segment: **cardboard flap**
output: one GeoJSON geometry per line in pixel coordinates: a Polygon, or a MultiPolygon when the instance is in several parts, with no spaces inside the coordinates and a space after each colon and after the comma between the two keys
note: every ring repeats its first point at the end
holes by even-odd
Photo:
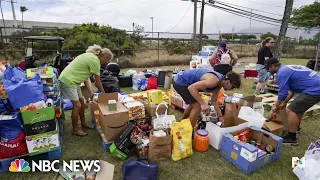
{"type": "Polygon", "coordinates": [[[251,96],[247,96],[245,97],[240,99],[238,104],[245,106],[249,106],[252,107],[253,103],[258,102],[262,102],[262,98],[261,97],[251,96]]]}
{"type": "Polygon", "coordinates": [[[109,108],[107,103],[98,103],[98,105],[103,116],[106,116],[112,114],[120,113],[124,112],[128,112],[127,108],[122,105],[122,104],[118,102],[116,103],[117,107],[117,111],[109,111],[109,108]]]}
{"type": "Polygon", "coordinates": [[[283,128],[284,126],[280,124],[275,122],[269,121],[270,122],[265,122],[263,126],[264,127],[272,132],[273,131],[283,128]]]}
{"type": "Polygon", "coordinates": [[[100,160],[100,164],[101,170],[97,173],[96,178],[96,180],[113,180],[114,172],[114,167],[115,167],[114,165],[109,163],[102,160],[100,160]]]}
{"type": "Polygon", "coordinates": [[[98,102],[101,103],[108,103],[109,100],[114,100],[118,101],[118,92],[113,92],[115,93],[100,93],[98,96],[98,102]]]}
{"type": "Polygon", "coordinates": [[[224,119],[223,128],[235,126],[239,126],[238,125],[246,122],[248,122],[244,120],[234,116],[224,116],[223,119],[224,119]]]}

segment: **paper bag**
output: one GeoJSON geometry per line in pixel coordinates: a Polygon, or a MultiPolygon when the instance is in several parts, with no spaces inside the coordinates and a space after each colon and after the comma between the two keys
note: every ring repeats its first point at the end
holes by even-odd
{"type": "Polygon", "coordinates": [[[167,134],[167,136],[161,137],[157,137],[153,135],[153,132],[156,130],[151,130],[149,141],[149,146],[148,159],[151,161],[155,161],[160,160],[167,159],[171,157],[172,138],[171,134],[167,134]]]}

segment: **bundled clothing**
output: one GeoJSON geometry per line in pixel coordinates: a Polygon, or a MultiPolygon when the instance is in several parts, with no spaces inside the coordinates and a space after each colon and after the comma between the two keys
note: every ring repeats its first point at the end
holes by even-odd
{"type": "Polygon", "coordinates": [[[110,63],[107,65],[101,65],[100,72],[100,76],[101,82],[105,92],[108,93],[116,92],[120,92],[120,88],[119,83],[118,76],[120,72],[120,68],[118,64],[114,63],[110,63]]]}

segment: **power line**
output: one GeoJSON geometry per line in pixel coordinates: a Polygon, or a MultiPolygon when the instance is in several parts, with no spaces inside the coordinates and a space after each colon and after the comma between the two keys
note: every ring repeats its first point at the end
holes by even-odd
{"type": "MultiPolygon", "coordinates": [[[[279,23],[281,22],[271,20],[258,17],[254,16],[247,16],[249,15],[240,11],[235,11],[237,10],[230,9],[223,7],[207,3],[209,5],[215,8],[217,8],[223,11],[225,11],[232,14],[249,19],[252,18],[252,20],[263,23],[275,26],[282,26],[279,23]],[[278,24],[273,24],[276,23],[278,24]]],[[[293,29],[300,29],[302,28],[298,28],[291,26],[287,27],[293,29]]],[[[312,31],[317,31],[320,29],[311,29],[313,30],[309,30],[312,31]]]]}
{"type": "MultiPolygon", "coordinates": [[[[257,9],[251,8],[244,6],[242,6],[230,3],[226,2],[223,2],[223,3],[231,5],[238,7],[240,7],[252,10],[265,13],[275,15],[283,17],[282,16],[284,15],[269,12],[257,9]]],[[[214,2],[218,2],[220,1],[216,1],[214,2]]]]}
{"type": "MultiPolygon", "coordinates": [[[[249,19],[251,18],[249,17],[244,14],[242,14],[238,12],[225,8],[219,6],[208,4],[209,5],[215,8],[218,8],[219,9],[235,15],[249,19]]],[[[263,19],[258,20],[260,19],[259,18],[253,17],[252,20],[259,22],[260,22],[271,25],[277,26],[281,26],[282,25],[270,23],[263,19]]]]}
{"type": "Polygon", "coordinates": [[[245,1],[258,4],[269,6],[274,7],[280,8],[284,8],[286,7],[276,5],[272,5],[264,3],[256,2],[257,1],[243,0],[245,1]]]}
{"type": "Polygon", "coordinates": [[[178,26],[185,17],[188,12],[190,8],[193,4],[191,2],[191,4],[188,8],[183,16],[175,26],[166,32],[169,32],[178,26]]]}
{"type": "Polygon", "coordinates": [[[222,5],[228,7],[228,8],[237,9],[233,11],[240,10],[242,12],[246,13],[250,15],[250,17],[255,16],[257,16],[264,19],[268,19],[272,21],[279,22],[282,20],[277,19],[262,15],[254,13],[252,13],[252,12],[237,8],[237,7],[224,4],[224,3],[217,1],[213,1],[215,2],[222,5]]]}

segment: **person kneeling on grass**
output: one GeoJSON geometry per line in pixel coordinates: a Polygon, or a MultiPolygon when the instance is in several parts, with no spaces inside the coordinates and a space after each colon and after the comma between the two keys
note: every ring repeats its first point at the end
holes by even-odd
{"type": "Polygon", "coordinates": [[[105,92],[100,79],[100,68],[101,64],[107,63],[113,58],[113,54],[109,49],[105,48],[102,49],[99,45],[95,45],[93,46],[89,46],[86,52],[76,57],[62,72],[59,78],[60,82],[60,86],[61,92],[63,97],[72,101],[73,107],[71,118],[73,127],[73,135],[86,136],[87,134],[86,132],[82,131],[82,129],[78,127],[78,119],[80,115],[81,124],[82,128],[87,128],[92,129],[93,127],[88,126],[85,121],[85,114],[84,99],[81,92],[80,86],[82,82],[85,82],[85,86],[88,88],[92,98],[93,92],[91,86],[91,82],[89,78],[93,75],[95,79],[98,88],[102,93],[106,93],[105,92]]]}
{"type": "Polygon", "coordinates": [[[203,100],[199,93],[200,91],[212,92],[212,96],[211,101],[214,106],[217,113],[221,122],[223,122],[222,113],[219,107],[217,99],[219,91],[222,87],[226,90],[231,90],[235,88],[239,88],[241,85],[241,80],[239,75],[235,72],[231,71],[225,75],[225,76],[215,71],[211,68],[202,68],[198,69],[191,69],[178,73],[175,77],[173,82],[173,86],[175,90],[179,93],[185,102],[185,103],[189,105],[187,109],[186,108],[183,115],[183,119],[189,118],[194,128],[200,115],[202,111],[208,113],[210,108],[208,104],[203,100]]]}
{"type": "Polygon", "coordinates": [[[296,136],[297,131],[303,115],[306,111],[314,105],[320,102],[320,75],[316,72],[306,67],[298,65],[283,65],[275,58],[271,58],[265,61],[265,68],[272,74],[276,73],[276,80],[279,87],[278,99],[272,108],[272,116],[281,108],[285,108],[288,101],[294,96],[294,93],[299,93],[300,95],[295,98],[286,109],[287,113],[288,121],[288,134],[282,138],[284,139],[283,143],[294,145],[298,144],[296,136]]]}

